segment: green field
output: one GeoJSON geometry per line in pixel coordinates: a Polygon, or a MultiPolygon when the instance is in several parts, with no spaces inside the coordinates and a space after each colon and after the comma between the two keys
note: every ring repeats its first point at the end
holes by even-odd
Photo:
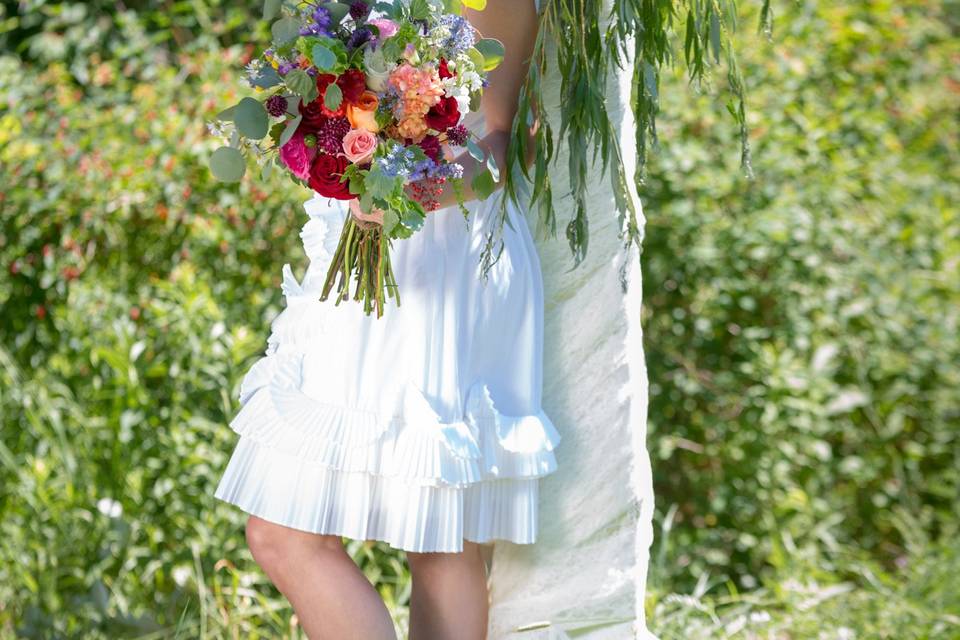
{"type": "MultiPolygon", "coordinates": [[[[647,223],[644,245],[644,337],[650,381],[649,433],[657,506],[647,602],[651,630],[667,639],[844,640],[960,639],[960,119],[960,3],[897,2],[775,2],[772,34],[757,33],[757,4],[741,3],[740,59],[746,81],[755,179],[744,178],[721,69],[713,86],[688,86],[680,71],[665,71],[657,148],[640,189],[647,223]]],[[[235,438],[228,425],[241,375],[264,348],[265,326],[281,308],[280,265],[306,268],[299,237],[304,191],[281,177],[224,186],[211,178],[205,160],[217,144],[204,123],[241,96],[239,71],[267,33],[250,11],[222,1],[58,2],[25,1],[0,5],[0,454],[0,638],[297,638],[289,608],[251,560],[242,536],[243,514],[211,497],[235,438]]],[[[380,543],[355,542],[349,548],[403,626],[410,585],[403,558],[380,543]]]]}

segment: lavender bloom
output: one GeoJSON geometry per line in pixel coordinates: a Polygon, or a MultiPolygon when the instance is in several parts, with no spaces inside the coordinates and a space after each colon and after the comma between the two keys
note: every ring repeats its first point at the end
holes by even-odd
{"type": "Polygon", "coordinates": [[[437,163],[429,158],[416,162],[413,166],[409,175],[409,181],[415,181],[430,178],[443,178],[452,179],[461,178],[463,174],[463,169],[462,165],[455,163],[437,163]]]}
{"type": "Polygon", "coordinates": [[[347,42],[347,46],[348,50],[352,51],[362,46],[371,40],[373,36],[372,31],[362,26],[353,31],[347,42]]]}
{"type": "Polygon", "coordinates": [[[288,73],[296,68],[296,66],[294,63],[287,61],[281,61],[278,66],[277,71],[279,75],[284,76],[288,73]]]}
{"type": "Polygon", "coordinates": [[[315,8],[309,16],[310,23],[300,28],[299,34],[303,36],[315,35],[320,36],[331,37],[329,30],[331,23],[331,17],[328,9],[322,6],[315,8]]]}
{"type": "Polygon", "coordinates": [[[465,52],[475,44],[475,36],[474,29],[464,17],[453,14],[446,14],[440,17],[438,25],[441,28],[445,28],[449,29],[450,35],[441,45],[446,51],[448,55],[446,57],[451,58],[465,52]]]}

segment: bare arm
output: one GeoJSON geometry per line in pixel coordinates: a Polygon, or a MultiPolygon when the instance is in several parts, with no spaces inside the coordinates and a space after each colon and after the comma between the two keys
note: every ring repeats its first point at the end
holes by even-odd
{"type": "MultiPolygon", "coordinates": [[[[465,15],[483,37],[500,39],[505,48],[504,60],[489,76],[489,85],[484,91],[481,106],[486,126],[486,136],[478,143],[486,152],[492,152],[500,171],[498,187],[505,179],[506,153],[521,88],[526,78],[529,61],[537,35],[538,19],[533,0],[489,0],[484,11],[466,10],[465,15]]],[[[472,177],[483,167],[466,152],[455,160],[464,167],[464,181],[463,198],[469,200],[476,198],[471,186],[472,177]]],[[[444,207],[457,203],[457,197],[453,190],[447,188],[439,199],[439,206],[444,207]]],[[[532,148],[532,138],[528,148],[532,148]]]]}

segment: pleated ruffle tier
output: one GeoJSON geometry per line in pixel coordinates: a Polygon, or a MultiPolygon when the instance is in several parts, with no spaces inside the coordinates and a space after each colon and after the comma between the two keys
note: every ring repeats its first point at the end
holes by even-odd
{"type": "Polygon", "coordinates": [[[503,540],[521,544],[535,543],[537,535],[538,479],[558,468],[554,449],[562,438],[544,411],[512,416],[500,410],[487,380],[477,379],[468,387],[458,419],[445,421],[414,381],[408,377],[389,390],[390,402],[351,406],[317,399],[307,381],[308,363],[322,360],[330,315],[343,310],[318,300],[319,289],[336,244],[345,211],[315,208],[306,207],[309,217],[300,234],[311,265],[301,285],[286,264],[282,270],[286,308],[273,320],[266,353],[253,363],[242,380],[239,396],[241,407],[229,425],[240,436],[214,496],[262,518],[297,529],[364,540],[379,540],[406,551],[461,552],[464,539],[480,543],[503,540]]]}

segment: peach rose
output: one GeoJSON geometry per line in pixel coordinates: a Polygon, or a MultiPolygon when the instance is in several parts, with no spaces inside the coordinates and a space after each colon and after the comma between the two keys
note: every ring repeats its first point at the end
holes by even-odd
{"type": "Polygon", "coordinates": [[[380,130],[375,116],[379,101],[375,93],[366,90],[355,104],[348,104],[346,108],[346,115],[353,128],[360,129],[364,129],[372,133],[376,133],[380,130]]]}
{"type": "Polygon", "coordinates": [[[377,139],[375,135],[364,129],[351,129],[344,137],[342,145],[346,158],[351,162],[357,164],[362,164],[370,161],[377,146],[377,139]]]}

